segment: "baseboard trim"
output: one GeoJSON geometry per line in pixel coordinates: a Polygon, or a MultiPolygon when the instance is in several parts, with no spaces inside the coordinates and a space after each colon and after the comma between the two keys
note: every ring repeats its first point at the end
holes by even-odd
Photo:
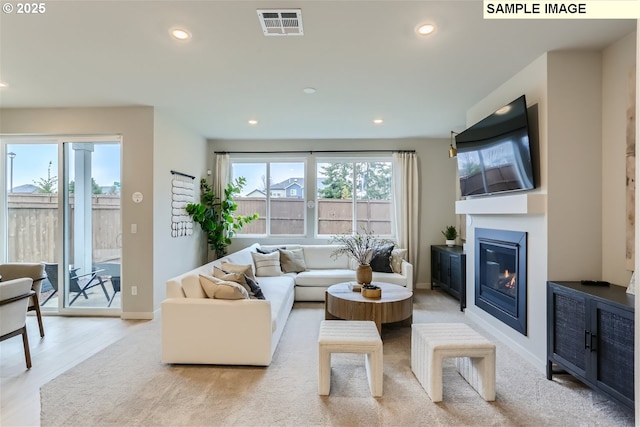
{"type": "Polygon", "coordinates": [[[153,320],[154,318],[154,313],[152,312],[122,312],[120,317],[124,320],[153,320]]]}
{"type": "Polygon", "coordinates": [[[431,289],[431,283],[428,283],[422,282],[420,283],[416,283],[415,288],[416,289],[431,289]]]}
{"type": "Polygon", "coordinates": [[[546,362],[539,359],[520,344],[488,322],[474,311],[473,309],[467,308],[465,311],[466,316],[471,320],[492,334],[520,356],[529,362],[538,370],[543,373],[546,373],[546,362]]]}

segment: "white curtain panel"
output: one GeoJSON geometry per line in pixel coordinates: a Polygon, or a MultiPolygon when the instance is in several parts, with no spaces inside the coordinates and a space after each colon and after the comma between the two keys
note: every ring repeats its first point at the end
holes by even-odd
{"type": "MultiPolygon", "coordinates": [[[[394,205],[396,234],[398,242],[398,247],[407,249],[407,259],[414,267],[414,271],[418,271],[419,256],[419,239],[418,220],[419,198],[419,179],[416,153],[410,152],[398,152],[393,153],[394,195],[394,205]]],[[[414,273],[414,282],[416,277],[414,273]]]]}
{"type": "Polygon", "coordinates": [[[213,184],[213,190],[215,195],[220,198],[224,197],[224,191],[229,181],[230,169],[230,162],[228,154],[221,154],[215,153],[215,176],[213,184]]]}

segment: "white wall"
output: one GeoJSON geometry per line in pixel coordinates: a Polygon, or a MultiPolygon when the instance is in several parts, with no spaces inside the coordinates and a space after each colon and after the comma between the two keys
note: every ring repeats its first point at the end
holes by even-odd
{"type": "Polygon", "coordinates": [[[548,54],[548,191],[548,280],[570,280],[591,279],[596,280],[601,278],[602,242],[602,163],[601,159],[602,109],[602,65],[600,52],[553,52],[548,54]]]}
{"type": "Polygon", "coordinates": [[[199,226],[195,224],[193,236],[171,237],[171,181],[173,177],[169,171],[174,170],[195,176],[194,182],[197,202],[199,199],[199,180],[206,177],[207,161],[206,157],[207,147],[206,139],[179,124],[157,108],[154,115],[154,148],[153,152],[154,212],[153,252],[154,278],[154,308],[158,309],[161,302],[166,296],[165,282],[170,278],[201,265],[206,258],[206,244],[199,226]]]}
{"type": "Polygon", "coordinates": [[[603,86],[602,167],[603,171],[602,182],[603,187],[602,210],[602,279],[616,284],[625,285],[629,283],[631,273],[625,263],[626,217],[625,185],[626,181],[626,166],[625,161],[627,122],[627,108],[632,95],[630,85],[635,76],[630,75],[635,64],[636,40],[635,32],[606,48],[603,53],[603,86]]]}
{"type": "MultiPolygon", "coordinates": [[[[455,181],[456,168],[454,159],[448,159],[449,140],[403,139],[396,140],[294,140],[281,141],[267,140],[209,140],[210,153],[209,166],[213,169],[213,151],[241,151],[246,152],[318,150],[415,150],[418,156],[421,188],[420,193],[420,221],[419,240],[420,244],[419,263],[415,272],[417,279],[417,287],[428,287],[430,282],[430,245],[435,244],[443,244],[443,238],[440,232],[446,225],[455,223],[454,207],[455,195],[451,183],[455,181]]],[[[251,245],[255,239],[235,238],[230,250],[234,250],[251,245]]],[[[258,242],[265,244],[282,243],[276,239],[262,239],[258,242]]],[[[314,243],[314,238],[296,240],[301,243],[314,243]]]]}

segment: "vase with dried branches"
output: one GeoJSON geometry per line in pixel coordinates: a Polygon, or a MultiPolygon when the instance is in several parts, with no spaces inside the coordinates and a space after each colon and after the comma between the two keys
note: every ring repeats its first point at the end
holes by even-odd
{"type": "Polygon", "coordinates": [[[331,254],[334,259],[341,255],[346,255],[355,260],[358,264],[356,271],[356,279],[359,284],[370,284],[372,280],[372,271],[370,263],[376,249],[394,242],[390,240],[381,238],[374,233],[373,230],[367,230],[363,227],[359,232],[348,234],[333,235],[329,243],[340,245],[331,254]]]}

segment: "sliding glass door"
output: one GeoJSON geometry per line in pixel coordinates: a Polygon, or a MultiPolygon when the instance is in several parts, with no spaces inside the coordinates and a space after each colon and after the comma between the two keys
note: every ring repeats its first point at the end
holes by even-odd
{"type": "Polygon", "coordinates": [[[64,183],[62,187],[65,212],[63,231],[65,262],[65,273],[68,272],[68,284],[65,288],[63,308],[87,309],[108,308],[120,308],[121,225],[120,220],[120,144],[116,142],[76,139],[63,142],[64,170],[64,183]]]}
{"type": "Polygon", "coordinates": [[[2,215],[2,262],[43,262],[48,276],[43,284],[40,299],[43,310],[63,313],[90,314],[109,312],[118,313],[120,308],[121,217],[120,211],[120,137],[98,138],[60,138],[42,139],[26,138],[3,140],[2,145],[6,168],[2,215]]]}

